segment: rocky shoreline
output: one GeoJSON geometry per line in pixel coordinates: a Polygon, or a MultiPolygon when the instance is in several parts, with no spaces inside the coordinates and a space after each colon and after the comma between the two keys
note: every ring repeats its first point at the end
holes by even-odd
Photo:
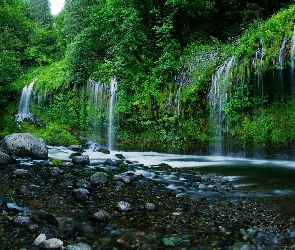
{"type": "Polygon", "coordinates": [[[285,249],[295,249],[295,218],[279,213],[274,205],[266,198],[253,198],[249,190],[235,187],[232,182],[222,176],[201,174],[194,168],[174,168],[164,163],[152,167],[128,161],[123,155],[117,155],[117,160],[108,159],[98,166],[92,166],[87,156],[81,152],[74,155],[67,161],[63,162],[55,160],[33,160],[29,158],[18,158],[16,163],[2,164],[0,171],[0,208],[1,212],[0,221],[1,246],[5,249],[66,249],[70,250],[103,249],[285,249]]]}

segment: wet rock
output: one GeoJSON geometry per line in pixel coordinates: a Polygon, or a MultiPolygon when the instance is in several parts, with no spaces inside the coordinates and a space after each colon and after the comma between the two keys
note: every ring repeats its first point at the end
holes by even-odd
{"type": "Polygon", "coordinates": [[[26,212],[25,210],[24,212],[20,213],[17,215],[13,217],[13,220],[12,218],[14,224],[20,226],[26,226],[30,224],[31,222],[32,224],[32,216],[31,214],[26,212]]]}
{"type": "Polygon", "coordinates": [[[19,192],[21,193],[19,194],[28,195],[31,193],[31,190],[27,187],[23,185],[22,187],[21,185],[19,192]]]}
{"type": "Polygon", "coordinates": [[[83,155],[79,156],[73,156],[72,161],[73,164],[87,165],[90,164],[90,160],[88,155],[83,155]]]}
{"type": "Polygon", "coordinates": [[[72,153],[69,157],[69,159],[71,159],[75,156],[82,156],[82,153],[74,152],[76,153],[72,153]]]}
{"type": "Polygon", "coordinates": [[[39,225],[37,224],[29,224],[27,228],[28,228],[28,230],[32,231],[30,232],[34,232],[38,231],[39,227],[39,225]]]}
{"type": "Polygon", "coordinates": [[[105,184],[107,181],[107,174],[106,174],[102,172],[98,172],[96,173],[90,177],[90,180],[91,184],[96,185],[105,184]]]}
{"type": "Polygon", "coordinates": [[[156,210],[156,205],[152,204],[154,203],[147,202],[146,204],[145,202],[145,209],[150,210],[148,211],[152,211],[156,210]]]}
{"type": "Polygon", "coordinates": [[[89,199],[88,194],[90,193],[87,189],[83,188],[77,188],[79,189],[74,189],[73,191],[75,195],[78,200],[85,201],[89,199]]]}
{"type": "Polygon", "coordinates": [[[121,211],[128,211],[133,209],[133,208],[129,203],[124,201],[120,201],[119,203],[118,201],[117,208],[121,211]]]}
{"type": "Polygon", "coordinates": [[[93,249],[88,245],[83,243],[77,243],[79,244],[71,245],[66,246],[66,250],[89,250],[93,249]]]}
{"type": "Polygon", "coordinates": [[[62,241],[59,239],[55,238],[51,238],[51,239],[46,240],[41,243],[40,244],[39,246],[45,249],[60,249],[63,245],[63,241],[62,241]]]}
{"type": "Polygon", "coordinates": [[[61,171],[61,169],[57,167],[53,167],[50,171],[50,175],[54,177],[58,176],[59,175],[64,173],[62,169],[61,171]]]}
{"type": "Polygon", "coordinates": [[[73,163],[71,162],[62,162],[60,165],[60,166],[65,167],[72,167],[73,165],[73,163]]]}
{"type": "Polygon", "coordinates": [[[94,213],[92,217],[96,220],[104,222],[108,222],[109,218],[110,218],[110,214],[107,212],[103,210],[99,210],[99,211],[94,213]]]}
{"type": "Polygon", "coordinates": [[[92,186],[90,182],[85,180],[78,180],[75,185],[76,185],[77,188],[81,188],[90,189],[92,186]]]}
{"type": "Polygon", "coordinates": [[[22,169],[17,169],[12,172],[17,176],[23,177],[27,177],[31,175],[30,174],[28,170],[22,169]]]}
{"type": "Polygon", "coordinates": [[[46,235],[42,233],[43,234],[38,235],[38,236],[35,240],[33,244],[34,245],[38,246],[42,244],[46,239],[46,235]]]}
{"type": "Polygon", "coordinates": [[[162,238],[162,241],[165,246],[171,246],[173,247],[181,245],[183,242],[183,240],[179,237],[170,237],[166,238],[162,238]]]}
{"type": "Polygon", "coordinates": [[[115,154],[116,157],[122,160],[126,159],[125,158],[122,154],[115,154]]]}
{"type": "Polygon", "coordinates": [[[76,152],[83,152],[83,150],[81,146],[79,145],[71,145],[67,147],[68,149],[76,152]]]}
{"type": "Polygon", "coordinates": [[[118,164],[117,162],[109,158],[104,162],[104,165],[115,166],[119,165],[118,164]]]}
{"type": "Polygon", "coordinates": [[[11,156],[0,151],[0,164],[9,164],[13,162],[14,162],[13,156],[12,158],[11,156]]]}
{"type": "Polygon", "coordinates": [[[16,156],[21,157],[30,157],[36,159],[47,159],[48,157],[48,149],[46,145],[44,140],[33,135],[29,133],[15,133],[5,136],[4,138],[0,143],[0,147],[2,147],[5,153],[16,156]]]}
{"type": "Polygon", "coordinates": [[[101,148],[97,149],[97,152],[100,152],[106,154],[110,154],[110,150],[106,148],[100,147],[101,148]]]}

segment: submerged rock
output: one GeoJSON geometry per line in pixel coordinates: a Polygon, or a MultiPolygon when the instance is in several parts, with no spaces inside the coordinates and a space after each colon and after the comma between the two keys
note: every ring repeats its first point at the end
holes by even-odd
{"type": "Polygon", "coordinates": [[[40,245],[42,248],[49,249],[60,249],[63,245],[63,241],[62,241],[59,239],[55,238],[51,238],[51,239],[46,240],[41,243],[40,245]]]}
{"type": "Polygon", "coordinates": [[[152,204],[154,203],[147,202],[146,204],[145,202],[145,207],[146,209],[151,211],[156,210],[156,205],[152,204]]]}
{"type": "Polygon", "coordinates": [[[87,189],[83,188],[77,188],[79,189],[74,189],[73,191],[75,195],[78,200],[84,201],[89,199],[88,194],[90,193],[87,189]]]}
{"type": "Polygon", "coordinates": [[[119,201],[121,202],[118,202],[117,206],[120,211],[128,211],[133,209],[133,208],[129,203],[124,201],[119,201]]]}
{"type": "Polygon", "coordinates": [[[107,222],[109,220],[110,216],[111,215],[107,212],[103,210],[99,210],[99,211],[94,213],[92,217],[97,220],[100,221],[107,222]]]}
{"type": "Polygon", "coordinates": [[[29,225],[32,221],[32,216],[31,214],[26,212],[25,210],[23,213],[20,213],[14,217],[13,218],[13,223],[16,225],[21,226],[25,226],[29,225]]]}
{"type": "Polygon", "coordinates": [[[96,173],[90,177],[90,180],[91,184],[95,185],[104,184],[107,182],[107,174],[106,174],[102,172],[98,172],[96,173]]]}
{"type": "Polygon", "coordinates": [[[171,237],[167,238],[162,238],[162,241],[165,246],[172,246],[172,247],[181,245],[183,242],[183,240],[179,237],[171,237]]]}
{"type": "Polygon", "coordinates": [[[71,245],[66,246],[66,250],[89,250],[93,249],[88,245],[83,243],[77,243],[79,244],[71,245]]]}
{"type": "Polygon", "coordinates": [[[33,135],[29,133],[16,133],[5,136],[0,143],[0,145],[7,154],[16,156],[21,157],[30,157],[34,159],[47,159],[48,157],[48,149],[46,145],[44,140],[33,135]]]}

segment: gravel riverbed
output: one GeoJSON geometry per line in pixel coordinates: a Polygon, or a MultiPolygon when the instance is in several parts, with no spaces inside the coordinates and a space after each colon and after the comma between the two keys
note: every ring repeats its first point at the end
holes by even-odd
{"type": "Polygon", "coordinates": [[[248,187],[236,186],[228,178],[212,174],[201,174],[194,168],[173,168],[165,163],[153,166],[146,166],[117,158],[118,161],[110,160],[95,166],[76,165],[70,162],[28,161],[2,166],[0,170],[0,225],[1,249],[143,249],[295,249],[295,218],[289,213],[282,213],[283,197],[253,197],[248,187]],[[39,243],[35,241],[41,234],[47,237],[39,243]],[[51,245],[50,239],[55,239],[55,243],[60,245],[51,245]]]}

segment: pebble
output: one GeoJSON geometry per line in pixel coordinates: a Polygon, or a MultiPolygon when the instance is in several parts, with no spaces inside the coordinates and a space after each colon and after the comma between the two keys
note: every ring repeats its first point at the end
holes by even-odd
{"type": "Polygon", "coordinates": [[[117,207],[118,207],[120,211],[128,211],[133,209],[133,208],[129,203],[124,201],[120,201],[117,205],[117,207]]]}

